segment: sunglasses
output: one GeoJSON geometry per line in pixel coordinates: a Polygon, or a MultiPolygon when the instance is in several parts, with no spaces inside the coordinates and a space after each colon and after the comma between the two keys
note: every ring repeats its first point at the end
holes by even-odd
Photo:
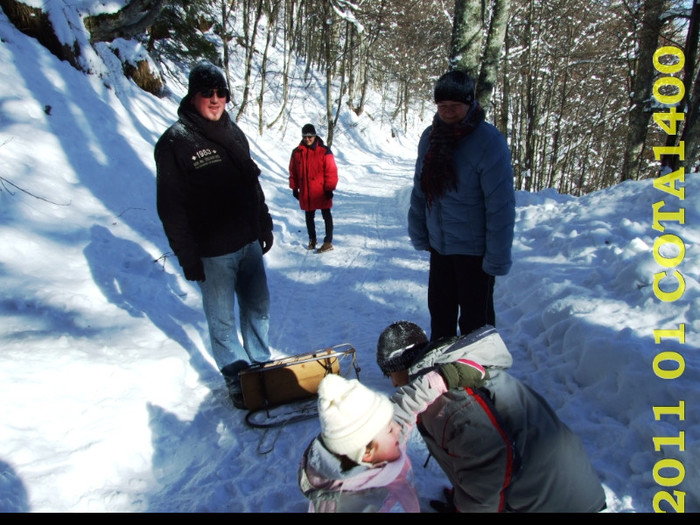
{"type": "Polygon", "coordinates": [[[222,88],[217,88],[211,89],[203,89],[198,92],[204,98],[212,98],[216,92],[217,98],[228,99],[229,93],[228,89],[222,88]]]}

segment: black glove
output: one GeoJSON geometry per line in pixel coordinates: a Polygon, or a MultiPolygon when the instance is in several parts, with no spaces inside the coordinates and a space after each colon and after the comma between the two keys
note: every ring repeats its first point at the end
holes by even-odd
{"type": "Polygon", "coordinates": [[[333,198],[333,191],[331,190],[326,190],[325,193],[325,197],[330,200],[331,199],[333,198]]]}
{"type": "Polygon", "coordinates": [[[267,253],[271,248],[273,244],[273,235],[272,231],[262,233],[259,240],[262,250],[263,255],[267,253]]]}
{"type": "Polygon", "coordinates": [[[448,389],[461,388],[467,387],[472,388],[478,388],[482,386],[489,377],[488,371],[476,362],[465,359],[459,359],[457,361],[440,366],[439,371],[443,378],[448,389]]]}
{"type": "Polygon", "coordinates": [[[183,268],[184,273],[187,280],[192,281],[197,281],[204,282],[206,279],[204,269],[201,260],[192,266],[187,267],[183,268]]]}
{"type": "Polygon", "coordinates": [[[454,497],[452,489],[447,487],[443,489],[444,496],[445,494],[446,501],[436,500],[430,500],[429,505],[435,510],[439,513],[454,513],[458,512],[454,504],[454,497]]]}
{"type": "Polygon", "coordinates": [[[293,189],[295,190],[292,190],[293,197],[298,200],[299,198],[299,191],[297,189],[293,189]]]}

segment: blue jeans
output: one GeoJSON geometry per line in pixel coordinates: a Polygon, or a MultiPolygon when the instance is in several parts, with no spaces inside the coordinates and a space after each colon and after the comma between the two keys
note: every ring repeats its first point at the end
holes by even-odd
{"type": "Polygon", "coordinates": [[[206,280],[198,283],[202,293],[203,307],[208,324],[213,356],[219,369],[238,361],[244,361],[250,364],[269,361],[271,357],[268,341],[270,299],[261,247],[257,240],[233,253],[215,257],[202,257],[206,280]],[[237,299],[238,303],[242,344],[239,338],[234,308],[237,299]]]}

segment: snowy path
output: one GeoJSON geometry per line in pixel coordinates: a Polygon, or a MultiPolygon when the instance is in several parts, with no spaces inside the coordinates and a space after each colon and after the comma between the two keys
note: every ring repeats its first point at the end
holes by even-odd
{"type": "MultiPolygon", "coordinates": [[[[375,344],[381,330],[399,317],[426,323],[425,289],[415,283],[427,282],[427,255],[413,251],[406,234],[405,216],[411,187],[412,164],[410,160],[400,165],[387,164],[348,167],[340,161],[341,183],[334,199],[335,250],[322,254],[308,253],[304,215],[290,195],[287,209],[271,209],[276,231],[275,245],[266,257],[272,300],[270,341],[276,357],[302,353],[349,342],[355,348],[362,382],[390,394],[392,386],[381,374],[374,360],[375,344]],[[414,305],[411,312],[397,311],[396,304],[414,305]],[[406,261],[412,261],[410,278],[406,277],[406,261]],[[401,275],[406,285],[397,286],[395,275],[401,275]],[[400,230],[406,238],[398,242],[396,230],[400,230]],[[403,265],[401,271],[394,271],[397,264],[403,265]],[[359,327],[356,319],[366,320],[359,327]],[[354,308],[346,314],[344,308],[354,308]]],[[[303,449],[319,430],[317,419],[294,423],[281,429],[270,454],[259,453],[262,438],[275,439],[276,433],[247,427],[244,422],[245,413],[231,409],[222,386],[204,399],[193,422],[183,422],[155,407],[151,411],[159,436],[154,437],[154,468],[163,484],[162,491],[153,495],[146,507],[151,511],[257,511],[306,512],[306,500],[289,501],[288,493],[298,493],[296,471],[303,449]],[[221,509],[222,492],[232,501],[229,508],[221,509]],[[237,462],[238,457],[259,457],[260,461],[237,462]],[[256,465],[242,476],[238,469],[251,464],[256,465]],[[246,479],[246,486],[241,486],[239,479],[246,479]]],[[[443,474],[432,461],[417,481],[426,495],[441,490],[443,474]]],[[[323,221],[317,212],[317,233],[323,232],[323,221]]],[[[420,450],[425,446],[413,435],[411,442],[420,450]]]]}
{"type": "MultiPolygon", "coordinates": [[[[428,314],[424,307],[425,289],[415,283],[427,282],[427,256],[412,249],[406,233],[406,213],[412,180],[412,160],[396,165],[385,159],[367,158],[368,165],[357,164],[350,166],[338,160],[341,181],[334,197],[334,251],[318,255],[305,249],[308,241],[303,213],[290,195],[288,210],[271,210],[276,223],[283,233],[276,236],[276,245],[267,261],[272,299],[271,346],[287,356],[347,342],[357,348],[363,367],[374,367],[374,350],[379,333],[399,315],[417,318],[416,322],[423,322],[428,314]],[[405,276],[405,260],[410,260],[415,274],[397,290],[395,275],[405,276]],[[394,304],[416,304],[417,311],[397,312],[394,304]],[[342,310],[347,307],[354,308],[352,315],[345,315],[342,310]],[[355,319],[366,319],[366,323],[358,327],[355,319]],[[284,290],[285,296],[276,294],[276,290],[284,290]],[[401,271],[394,271],[397,264],[402,265],[401,271]],[[316,326],[315,331],[307,331],[310,326],[316,326]],[[400,242],[396,241],[398,235],[404,235],[400,242]],[[280,281],[293,281],[293,285],[280,281]]],[[[324,229],[320,211],[316,215],[317,234],[320,241],[324,229]]]]}

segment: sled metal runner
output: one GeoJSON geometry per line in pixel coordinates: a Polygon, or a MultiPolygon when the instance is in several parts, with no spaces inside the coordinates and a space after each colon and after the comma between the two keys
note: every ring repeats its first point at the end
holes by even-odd
{"type": "Polygon", "coordinates": [[[354,347],[348,342],[316,351],[288,357],[253,366],[241,373],[241,382],[244,398],[249,411],[245,419],[248,425],[255,428],[274,428],[313,418],[318,415],[317,404],[317,392],[320,381],[331,372],[347,378],[353,370],[358,380],[360,371],[354,347]]]}
{"type": "Polygon", "coordinates": [[[282,426],[316,417],[318,413],[317,408],[317,400],[315,396],[314,398],[263,408],[248,412],[245,421],[251,426],[257,428],[268,428],[282,426]]]}

